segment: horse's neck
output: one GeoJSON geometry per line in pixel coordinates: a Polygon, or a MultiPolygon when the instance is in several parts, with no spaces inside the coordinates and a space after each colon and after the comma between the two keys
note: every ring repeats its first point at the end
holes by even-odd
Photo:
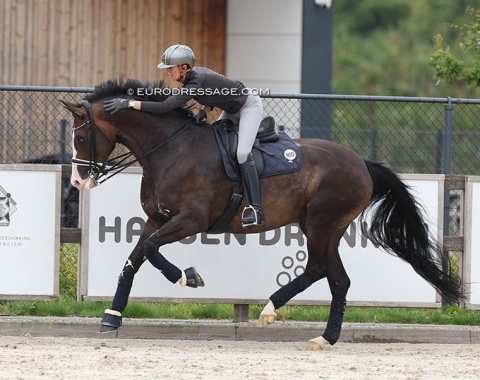
{"type": "Polygon", "coordinates": [[[170,149],[179,141],[174,141],[179,138],[169,140],[188,118],[172,113],[168,113],[159,115],[133,111],[131,117],[124,119],[122,124],[119,128],[119,142],[131,151],[136,158],[141,160],[145,157],[149,156],[150,152],[160,153],[162,149],[157,148],[163,143],[166,148],[170,149]]]}

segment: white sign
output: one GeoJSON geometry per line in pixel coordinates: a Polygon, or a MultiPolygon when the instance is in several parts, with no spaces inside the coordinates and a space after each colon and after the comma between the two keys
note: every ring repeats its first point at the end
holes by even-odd
{"type": "Polygon", "coordinates": [[[60,222],[60,206],[61,166],[55,165],[23,165],[0,165],[0,299],[49,299],[58,297],[58,281],[60,238],[59,230],[60,222]]]}
{"type": "MultiPolygon", "coordinates": [[[[146,261],[135,278],[130,297],[153,300],[177,299],[256,300],[262,302],[277,290],[303,272],[307,261],[306,239],[296,224],[259,234],[236,235],[232,234],[200,234],[160,248],[160,252],[170,261],[182,269],[194,266],[207,284],[204,288],[182,288],[167,281],[159,271],[146,261]]],[[[120,174],[86,194],[82,194],[89,217],[88,226],[88,244],[82,244],[89,249],[82,249],[82,257],[88,260],[88,278],[82,279],[84,299],[111,299],[115,292],[118,277],[128,256],[134,247],[143,223],[146,218],[140,206],[140,190],[141,174],[134,169],[129,172],[120,174]]],[[[347,298],[349,302],[363,304],[379,302],[400,305],[413,303],[432,306],[438,303],[436,291],[406,263],[376,248],[360,234],[359,222],[355,221],[349,228],[341,242],[340,249],[341,256],[352,283],[347,298]]],[[[425,208],[430,230],[438,240],[439,196],[443,202],[443,176],[428,176],[425,180],[420,176],[411,176],[407,182],[425,208]]],[[[323,279],[295,297],[294,301],[305,304],[329,304],[331,297],[327,281],[323,279]]]]}

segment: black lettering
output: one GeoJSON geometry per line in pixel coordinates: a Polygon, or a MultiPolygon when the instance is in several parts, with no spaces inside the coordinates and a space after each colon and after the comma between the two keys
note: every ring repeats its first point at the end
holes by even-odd
{"type": "Polygon", "coordinates": [[[293,240],[296,240],[299,246],[304,246],[305,244],[305,235],[304,235],[302,230],[300,229],[298,224],[293,224],[285,226],[285,243],[286,247],[291,245],[293,240]]]}
{"type": "Polygon", "coordinates": [[[102,216],[102,217],[99,218],[99,241],[103,243],[104,241],[105,243],[105,237],[106,233],[114,233],[114,242],[119,243],[121,239],[121,218],[117,216],[114,220],[114,225],[112,226],[106,226],[106,218],[102,216]]]}
{"type": "Polygon", "coordinates": [[[220,239],[216,238],[209,238],[207,233],[201,233],[201,237],[200,239],[202,244],[220,245],[220,239]]]}
{"type": "Polygon", "coordinates": [[[276,244],[280,240],[281,236],[281,233],[280,229],[276,229],[270,231],[262,232],[259,237],[259,239],[260,245],[269,246],[276,244]],[[273,231],[273,237],[269,239],[267,239],[266,233],[272,233],[273,231]]]}
{"type": "Polygon", "coordinates": [[[352,222],[349,227],[350,228],[346,230],[343,236],[343,237],[345,241],[348,245],[349,247],[353,247],[355,246],[356,238],[356,226],[355,222],[352,222]],[[348,230],[350,230],[350,233],[348,233],[348,230]]]}
{"type": "Polygon", "coordinates": [[[187,237],[181,240],[180,239],[180,243],[185,244],[191,244],[195,242],[196,240],[197,235],[194,235],[187,237]]]}
{"type": "MultiPolygon", "coordinates": [[[[366,248],[368,243],[368,237],[361,233],[361,246],[362,248],[366,248]]],[[[368,226],[366,222],[364,220],[362,223],[363,230],[367,232],[368,230],[368,226]]]]}
{"type": "Polygon", "coordinates": [[[136,236],[140,236],[143,229],[145,225],[145,221],[142,218],[138,217],[134,217],[130,219],[129,219],[127,223],[126,230],[127,243],[131,243],[133,241],[133,237],[136,236]],[[134,228],[135,224],[139,228],[134,228]]]}
{"type": "Polygon", "coordinates": [[[240,245],[244,246],[246,243],[246,234],[237,234],[226,233],[224,234],[225,238],[225,241],[224,239],[225,245],[229,245],[231,242],[231,236],[233,235],[234,237],[240,245]]]}

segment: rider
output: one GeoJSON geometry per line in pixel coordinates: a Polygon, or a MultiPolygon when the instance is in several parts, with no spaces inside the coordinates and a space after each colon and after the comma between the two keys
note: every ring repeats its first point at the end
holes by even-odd
{"type": "Polygon", "coordinates": [[[196,116],[197,123],[201,122],[206,116],[204,107],[208,106],[211,110],[216,106],[223,111],[218,119],[230,119],[239,124],[239,134],[237,152],[237,157],[246,194],[247,205],[242,213],[242,227],[264,224],[265,220],[261,203],[259,178],[251,151],[258,131],[263,112],[263,106],[260,97],[254,94],[240,82],[232,80],[216,72],[204,67],[194,67],[195,59],[193,51],[187,46],[178,44],[169,47],[164,53],[158,68],[165,69],[171,79],[180,82],[184,89],[177,95],[172,95],[163,102],[128,100],[119,98],[105,101],[104,108],[113,114],[122,109],[128,108],[155,113],[163,113],[179,107],[192,99],[203,105],[202,110],[196,116]]]}

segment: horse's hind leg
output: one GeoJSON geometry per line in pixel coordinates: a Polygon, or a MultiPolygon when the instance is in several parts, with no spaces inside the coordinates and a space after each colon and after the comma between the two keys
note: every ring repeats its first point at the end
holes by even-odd
{"type": "Polygon", "coordinates": [[[331,307],[327,326],[322,336],[316,338],[309,341],[307,347],[308,349],[319,350],[332,345],[337,341],[340,335],[346,303],[346,295],[350,285],[350,281],[341,261],[338,250],[338,245],[346,229],[338,230],[328,238],[329,233],[324,228],[322,236],[316,238],[311,236],[307,241],[309,256],[306,271],[288,284],[282,287],[270,297],[270,300],[261,313],[258,325],[263,326],[274,321],[276,316],[275,310],[282,306],[295,296],[306,289],[312,284],[322,278],[327,277],[332,295],[331,307]]]}
{"type": "Polygon", "coordinates": [[[270,297],[269,301],[260,314],[258,325],[261,327],[274,322],[276,318],[275,310],[280,308],[295,296],[305,290],[320,278],[316,278],[316,279],[309,274],[305,272],[284,286],[283,286],[270,297]]]}
{"type": "Polygon", "coordinates": [[[312,273],[306,271],[287,284],[283,286],[270,297],[269,301],[262,311],[259,318],[258,325],[261,327],[274,322],[276,318],[275,310],[277,310],[298,294],[302,292],[312,285],[312,284],[325,276],[324,271],[312,273]]]}

